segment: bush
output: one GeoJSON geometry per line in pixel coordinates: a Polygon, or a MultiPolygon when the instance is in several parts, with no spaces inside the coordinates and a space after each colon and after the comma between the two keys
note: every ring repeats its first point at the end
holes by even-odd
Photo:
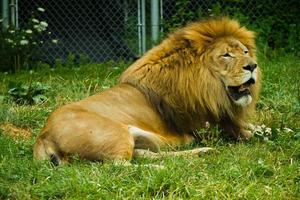
{"type": "MultiPolygon", "coordinates": [[[[39,19],[41,14],[45,11],[43,8],[39,8],[34,12],[33,12],[31,17],[21,30],[15,27],[10,26],[7,30],[0,32],[0,70],[7,70],[11,71],[16,72],[25,67],[26,63],[28,65],[31,56],[34,55],[36,47],[42,44],[44,41],[40,40],[40,35],[46,31],[48,26],[48,23],[39,19]]],[[[57,40],[52,40],[53,43],[57,43],[57,40]]]]}
{"type": "Polygon", "coordinates": [[[283,52],[288,52],[296,54],[299,56],[300,48],[300,25],[298,8],[300,7],[300,1],[263,0],[230,0],[204,1],[200,3],[194,0],[177,0],[175,6],[176,12],[170,16],[166,16],[163,26],[167,32],[171,31],[178,27],[186,24],[186,23],[210,16],[230,16],[239,20],[240,22],[258,33],[258,44],[264,55],[269,56],[275,53],[275,55],[279,54],[283,52]]]}

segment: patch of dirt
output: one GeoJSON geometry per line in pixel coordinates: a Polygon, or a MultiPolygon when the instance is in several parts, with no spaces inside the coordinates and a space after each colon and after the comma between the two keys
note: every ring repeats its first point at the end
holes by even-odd
{"type": "Polygon", "coordinates": [[[7,123],[0,124],[0,128],[3,132],[4,135],[11,137],[14,139],[26,139],[26,140],[30,139],[32,131],[28,128],[21,128],[17,127],[14,125],[10,123],[6,122],[7,123]]]}

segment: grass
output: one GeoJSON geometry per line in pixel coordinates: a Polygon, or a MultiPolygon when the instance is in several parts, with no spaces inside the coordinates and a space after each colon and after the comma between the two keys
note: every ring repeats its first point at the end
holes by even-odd
{"type": "Polygon", "coordinates": [[[123,63],[118,64],[110,63],[95,65],[82,66],[78,68],[60,68],[53,71],[47,68],[39,69],[32,73],[25,71],[15,75],[0,73],[0,95],[6,94],[10,81],[26,83],[33,81],[49,85],[51,88],[45,95],[49,98],[45,103],[31,106],[27,105],[18,105],[0,98],[0,199],[166,199],[300,199],[300,71],[300,59],[289,55],[271,60],[260,59],[260,65],[264,73],[264,78],[262,94],[258,106],[258,114],[255,120],[257,124],[264,124],[272,128],[272,135],[256,136],[249,142],[240,142],[228,141],[221,137],[216,136],[209,140],[203,141],[202,145],[206,145],[216,148],[215,152],[196,158],[169,158],[151,160],[145,159],[139,159],[132,161],[138,166],[120,166],[109,163],[91,162],[75,159],[72,164],[62,167],[53,167],[47,162],[37,162],[32,159],[32,146],[48,115],[56,108],[71,101],[76,101],[101,91],[115,84],[120,74],[127,65],[123,63]],[[159,170],[143,166],[150,163],[164,165],[165,169],[159,170]],[[293,132],[283,132],[284,128],[291,128],[293,132]],[[22,136],[29,132],[29,137],[22,136]]]}

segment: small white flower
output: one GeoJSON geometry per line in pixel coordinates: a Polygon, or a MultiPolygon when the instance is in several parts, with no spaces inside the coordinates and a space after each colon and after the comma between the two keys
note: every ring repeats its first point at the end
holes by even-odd
{"type": "Polygon", "coordinates": [[[43,44],[43,41],[40,41],[40,44],[43,44]]]}
{"type": "Polygon", "coordinates": [[[9,39],[4,39],[9,43],[13,43],[13,40],[9,39]]]}
{"type": "Polygon", "coordinates": [[[29,74],[33,74],[33,72],[35,71],[31,70],[30,69],[29,74]]]}
{"type": "Polygon", "coordinates": [[[32,22],[37,23],[39,23],[39,20],[38,20],[34,18],[33,17],[32,22]]]}
{"type": "Polygon", "coordinates": [[[39,32],[41,32],[47,29],[45,28],[47,27],[45,27],[40,24],[38,25],[34,25],[34,29],[35,29],[39,32]]]}
{"type": "Polygon", "coordinates": [[[21,40],[20,43],[20,45],[26,45],[30,42],[27,40],[21,40]]]}
{"type": "Polygon", "coordinates": [[[44,21],[41,21],[40,24],[42,27],[47,27],[48,25],[48,23],[44,21]]]}
{"type": "Polygon", "coordinates": [[[264,160],[260,158],[258,160],[258,164],[263,165],[264,164],[264,160]]]}
{"type": "Polygon", "coordinates": [[[286,133],[294,132],[292,129],[288,128],[284,127],[286,128],[283,128],[283,131],[286,133]]]}
{"type": "Polygon", "coordinates": [[[39,25],[34,25],[34,29],[38,31],[39,32],[41,32],[41,29],[39,25]]]}
{"type": "Polygon", "coordinates": [[[265,132],[267,135],[271,135],[272,133],[272,129],[268,127],[266,127],[265,132]]]}
{"type": "Polygon", "coordinates": [[[57,44],[58,42],[58,40],[56,39],[52,39],[52,43],[57,44]]]}
{"type": "Polygon", "coordinates": [[[33,46],[34,45],[38,44],[36,42],[32,42],[33,46]]]}
{"type": "Polygon", "coordinates": [[[45,9],[41,7],[38,7],[37,10],[41,12],[45,12],[45,9]]]}
{"type": "Polygon", "coordinates": [[[25,31],[27,34],[32,34],[32,30],[29,29],[25,31]]]}
{"type": "Polygon", "coordinates": [[[47,33],[50,35],[53,33],[49,32],[47,33]]]}
{"type": "Polygon", "coordinates": [[[15,33],[15,30],[9,30],[9,33],[15,33]]]}

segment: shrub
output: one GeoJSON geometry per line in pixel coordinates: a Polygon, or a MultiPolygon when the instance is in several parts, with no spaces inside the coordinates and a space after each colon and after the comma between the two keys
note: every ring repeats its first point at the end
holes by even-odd
{"type": "MultiPolygon", "coordinates": [[[[27,22],[21,30],[17,28],[12,26],[8,27],[8,29],[1,32],[0,33],[0,70],[8,70],[16,72],[25,66],[29,62],[30,58],[35,52],[34,52],[37,46],[41,45],[44,41],[40,40],[40,35],[47,30],[48,24],[47,22],[40,20],[41,13],[45,11],[43,8],[38,8],[34,13],[33,11],[31,18],[29,18],[27,22]]],[[[53,43],[57,43],[57,40],[52,40],[53,43]]]]}
{"type": "Polygon", "coordinates": [[[258,44],[264,55],[267,56],[274,54],[276,55],[283,52],[290,52],[299,56],[300,48],[300,28],[299,13],[298,9],[300,5],[300,1],[263,0],[230,0],[204,1],[204,3],[193,0],[177,0],[175,6],[176,13],[170,16],[167,15],[163,25],[166,31],[168,32],[191,21],[193,21],[210,16],[230,16],[239,20],[242,24],[246,25],[258,33],[258,44]]]}

